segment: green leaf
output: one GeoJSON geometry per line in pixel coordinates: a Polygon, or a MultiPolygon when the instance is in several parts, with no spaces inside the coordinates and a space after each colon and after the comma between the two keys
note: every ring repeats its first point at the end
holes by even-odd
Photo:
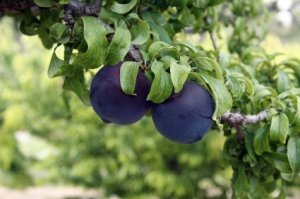
{"type": "Polygon", "coordinates": [[[205,73],[201,73],[203,74],[199,74],[199,75],[205,82],[210,88],[214,97],[216,108],[213,118],[216,122],[217,121],[219,117],[230,110],[232,106],[233,100],[232,102],[232,98],[228,90],[223,83],[223,82],[205,73]]]}
{"type": "Polygon", "coordinates": [[[38,35],[41,40],[44,47],[48,49],[51,49],[53,45],[54,41],[50,36],[49,33],[49,29],[46,27],[42,25],[43,26],[40,26],[38,33],[38,35]]]}
{"type": "Polygon", "coordinates": [[[52,25],[50,29],[50,33],[51,37],[57,41],[57,42],[62,43],[64,44],[68,42],[70,38],[67,27],[63,24],[59,23],[56,23],[52,25]]]}
{"type": "Polygon", "coordinates": [[[77,76],[73,76],[75,77],[65,77],[64,84],[63,83],[63,88],[66,90],[73,91],[80,99],[86,106],[90,106],[90,95],[88,90],[85,86],[82,81],[81,82],[77,76]]]}
{"type": "Polygon", "coordinates": [[[222,3],[226,0],[211,0],[208,5],[210,6],[214,6],[222,3]]]}
{"type": "Polygon", "coordinates": [[[251,96],[254,94],[254,86],[251,80],[243,75],[243,74],[235,72],[229,72],[231,73],[227,76],[227,80],[226,84],[229,89],[234,97],[239,99],[240,98],[244,95],[251,96]]]}
{"type": "Polygon", "coordinates": [[[151,88],[147,98],[147,100],[150,100],[155,103],[161,103],[167,99],[172,93],[173,87],[171,79],[170,74],[165,71],[162,63],[156,60],[152,63],[151,68],[151,70],[154,74],[155,76],[151,86],[151,88]]]}
{"type": "Polygon", "coordinates": [[[293,173],[280,173],[281,177],[285,180],[291,182],[292,181],[294,177],[293,173]]]}
{"type": "Polygon", "coordinates": [[[279,64],[282,65],[286,68],[290,68],[294,70],[294,71],[298,77],[299,79],[300,75],[300,69],[299,67],[300,63],[300,59],[294,58],[290,58],[292,59],[285,60],[281,63],[279,64]]]}
{"type": "Polygon", "coordinates": [[[117,27],[112,40],[110,44],[108,52],[106,56],[106,62],[109,64],[114,65],[124,60],[124,58],[127,54],[130,48],[131,42],[131,35],[127,28],[119,27],[117,27]]]}
{"type": "Polygon", "coordinates": [[[285,98],[291,95],[293,95],[300,96],[300,88],[293,88],[289,90],[282,93],[277,97],[279,98],[285,98]]]}
{"type": "Polygon", "coordinates": [[[266,107],[263,107],[269,105],[270,101],[270,100],[273,96],[273,94],[270,88],[262,85],[261,84],[257,84],[253,87],[255,87],[255,93],[252,99],[253,104],[259,109],[262,109],[266,107]]]}
{"type": "Polygon", "coordinates": [[[289,162],[293,172],[293,175],[299,172],[300,170],[300,138],[297,136],[293,136],[289,138],[287,148],[287,154],[289,162]]]}
{"type": "Polygon", "coordinates": [[[66,5],[64,4],[69,4],[70,2],[70,0],[59,0],[59,2],[58,0],[59,4],[66,5]]]}
{"type": "Polygon", "coordinates": [[[141,45],[148,41],[148,40],[150,37],[150,29],[149,25],[145,22],[139,19],[137,25],[132,26],[131,31],[133,40],[132,41],[133,44],[141,45]]]}
{"type": "Polygon", "coordinates": [[[178,7],[185,7],[188,2],[188,0],[171,0],[170,3],[172,5],[178,7]]]}
{"type": "Polygon", "coordinates": [[[267,153],[262,156],[267,162],[273,166],[279,171],[282,173],[290,173],[292,172],[287,156],[287,154],[283,153],[274,152],[270,153],[267,153]]]}
{"type": "Polygon", "coordinates": [[[278,78],[277,79],[277,88],[280,93],[290,89],[291,88],[290,81],[289,77],[287,73],[281,70],[280,69],[277,73],[278,78]]]}
{"type": "Polygon", "coordinates": [[[172,63],[171,61],[170,70],[171,78],[174,88],[175,93],[177,93],[181,91],[190,71],[191,71],[191,67],[189,65],[185,65],[179,64],[174,61],[172,63]]]}
{"type": "Polygon", "coordinates": [[[254,141],[254,149],[256,154],[261,155],[265,152],[270,152],[271,150],[269,144],[269,134],[268,136],[269,131],[267,130],[269,130],[267,126],[264,126],[259,129],[259,131],[255,134],[254,141]]]}
{"type": "Polygon", "coordinates": [[[249,183],[248,178],[243,167],[240,166],[237,171],[236,170],[233,179],[233,188],[234,194],[236,198],[246,198],[247,192],[249,188],[249,183]]]}
{"type": "Polygon", "coordinates": [[[135,95],[134,91],[135,89],[136,79],[139,69],[140,63],[136,62],[128,61],[122,63],[120,71],[120,79],[121,87],[124,93],[125,93],[128,95],[135,95]]]}
{"type": "Polygon", "coordinates": [[[193,6],[197,7],[198,8],[204,8],[208,5],[209,1],[210,0],[194,0],[193,2],[193,6]]]}
{"type": "Polygon", "coordinates": [[[22,20],[20,25],[20,29],[23,34],[31,36],[34,35],[38,34],[40,25],[40,21],[35,17],[30,17],[32,16],[28,17],[27,17],[22,20]]]}
{"type": "Polygon", "coordinates": [[[254,141],[254,133],[245,132],[245,144],[247,152],[247,155],[250,157],[251,161],[251,162],[254,166],[257,162],[255,154],[253,145],[254,141]]]}
{"type": "Polygon", "coordinates": [[[53,3],[53,0],[34,0],[34,2],[37,6],[42,7],[52,7],[53,3]]]}
{"type": "Polygon", "coordinates": [[[80,67],[87,68],[96,68],[102,65],[105,57],[108,44],[106,37],[106,30],[99,22],[97,18],[88,16],[83,16],[85,17],[81,17],[84,27],[84,38],[86,42],[88,47],[85,53],[78,53],[73,63],[75,65],[79,65],[80,67]]]}
{"type": "Polygon", "coordinates": [[[227,87],[230,91],[231,92],[233,97],[238,98],[238,99],[242,97],[242,96],[245,92],[245,85],[240,82],[239,79],[234,76],[229,75],[228,77],[227,75],[227,81],[226,83],[227,87]]]}
{"type": "Polygon", "coordinates": [[[71,65],[67,63],[56,56],[55,49],[52,55],[48,69],[48,77],[52,78],[55,77],[64,75],[65,76],[71,76],[75,74],[76,70],[76,66],[71,65]]]}
{"type": "Polygon", "coordinates": [[[270,134],[270,139],[274,141],[278,141],[282,143],[283,144],[285,144],[287,136],[289,133],[289,121],[287,115],[283,113],[281,113],[281,114],[273,116],[271,121],[270,134]]]}
{"type": "Polygon", "coordinates": [[[157,13],[148,11],[142,13],[142,17],[149,25],[152,31],[156,33],[161,41],[170,44],[172,44],[172,41],[169,36],[167,31],[165,30],[163,26],[166,22],[163,17],[162,17],[160,13],[157,13]]]}
{"type": "Polygon", "coordinates": [[[186,7],[182,10],[181,15],[179,19],[185,26],[191,26],[195,21],[195,17],[191,12],[191,10],[186,7]]]}
{"type": "Polygon", "coordinates": [[[296,105],[295,109],[296,109],[294,118],[293,119],[292,125],[299,126],[300,126],[300,97],[297,96],[296,98],[296,102],[294,103],[296,103],[295,107],[296,105]]]}
{"type": "Polygon", "coordinates": [[[222,80],[220,81],[224,81],[223,74],[223,72],[221,68],[218,63],[214,60],[210,58],[206,57],[198,57],[194,59],[195,63],[197,63],[197,67],[202,68],[212,69],[212,70],[214,73],[217,79],[222,80]]]}
{"type": "Polygon", "coordinates": [[[196,47],[189,42],[187,41],[174,41],[174,45],[177,45],[188,48],[189,49],[193,52],[196,53],[199,51],[196,47]]]}
{"type": "Polygon", "coordinates": [[[132,0],[128,3],[124,4],[119,3],[116,1],[113,2],[110,7],[111,11],[112,11],[118,14],[124,14],[129,12],[130,10],[134,8],[137,2],[137,0],[132,0]]]}
{"type": "Polygon", "coordinates": [[[231,59],[230,54],[226,53],[222,51],[219,53],[219,56],[218,60],[219,64],[223,70],[224,69],[225,69],[229,67],[231,59]]]}
{"type": "Polygon", "coordinates": [[[57,57],[56,52],[55,53],[56,49],[57,48],[55,48],[51,58],[50,63],[48,69],[48,77],[52,78],[58,76],[60,73],[60,69],[61,71],[62,66],[66,64],[64,61],[57,57]]]}
{"type": "Polygon", "coordinates": [[[178,51],[175,47],[170,45],[166,43],[161,41],[157,41],[157,42],[152,43],[148,50],[148,56],[150,60],[153,60],[157,58],[158,57],[162,57],[169,56],[174,58],[175,59],[179,60],[180,58],[179,52],[178,51]]]}

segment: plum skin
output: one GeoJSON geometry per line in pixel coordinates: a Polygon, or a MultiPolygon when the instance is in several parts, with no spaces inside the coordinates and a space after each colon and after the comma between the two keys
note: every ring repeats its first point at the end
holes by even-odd
{"type": "Polygon", "coordinates": [[[123,62],[121,62],[114,66],[107,65],[100,69],[93,79],[91,84],[90,91],[90,96],[91,104],[94,110],[97,114],[104,122],[109,123],[114,123],[123,125],[128,124],[132,124],[136,122],[141,119],[150,108],[150,102],[146,101],[147,96],[149,92],[151,84],[145,75],[139,70],[136,81],[135,90],[135,95],[128,95],[123,92],[121,88],[120,81],[120,68],[123,62]]]}
{"type": "Polygon", "coordinates": [[[152,104],[152,118],[156,128],[163,136],[169,139],[178,143],[186,144],[193,143],[201,139],[205,134],[212,126],[213,122],[212,118],[215,108],[214,100],[211,96],[208,91],[195,82],[189,81],[185,83],[185,84],[182,90],[178,93],[173,93],[167,100],[160,104],[152,104]]]}

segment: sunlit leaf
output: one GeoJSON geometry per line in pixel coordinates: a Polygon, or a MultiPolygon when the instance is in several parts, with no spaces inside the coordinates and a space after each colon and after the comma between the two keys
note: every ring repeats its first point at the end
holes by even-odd
{"type": "Polygon", "coordinates": [[[131,37],[130,33],[127,28],[119,27],[117,27],[116,32],[115,30],[114,36],[110,44],[108,52],[106,56],[106,62],[109,64],[114,65],[122,61],[128,52],[130,48],[131,42],[131,37]]]}
{"type": "Polygon", "coordinates": [[[191,71],[191,67],[189,65],[185,65],[179,64],[174,61],[173,61],[170,66],[170,70],[171,78],[174,88],[175,93],[177,93],[181,91],[190,71],[191,71]]]}
{"type": "Polygon", "coordinates": [[[122,63],[120,70],[120,81],[123,92],[129,95],[134,95],[134,94],[136,79],[139,69],[140,63],[136,62],[128,61],[126,61],[122,63]]]}
{"type": "Polygon", "coordinates": [[[284,144],[285,144],[287,136],[289,133],[289,121],[287,115],[283,113],[281,113],[281,114],[273,116],[271,121],[270,134],[270,139],[274,141],[278,141],[284,144]]]}
{"type": "Polygon", "coordinates": [[[120,14],[124,14],[128,12],[132,9],[133,9],[137,2],[137,0],[132,0],[128,3],[124,3],[126,4],[120,3],[119,3],[116,1],[114,1],[110,7],[111,10],[116,13],[120,14]]]}
{"type": "Polygon", "coordinates": [[[151,69],[155,76],[151,86],[151,88],[147,98],[147,100],[150,100],[155,103],[161,103],[167,99],[172,93],[173,87],[171,79],[170,74],[165,71],[162,63],[158,61],[154,61],[151,66],[151,69]]]}
{"type": "Polygon", "coordinates": [[[228,90],[222,82],[223,81],[218,80],[211,76],[204,73],[199,75],[205,82],[210,88],[214,97],[215,102],[216,106],[216,109],[214,113],[213,118],[215,120],[225,113],[231,109],[233,101],[232,102],[232,98],[228,90]]]}
{"type": "Polygon", "coordinates": [[[73,64],[85,68],[96,68],[102,65],[107,51],[108,43],[106,37],[106,31],[104,27],[102,26],[96,18],[87,16],[85,16],[81,18],[83,23],[84,29],[84,38],[88,46],[86,52],[80,53],[76,56],[74,61],[73,64]]]}
{"type": "Polygon", "coordinates": [[[287,154],[290,165],[292,169],[294,175],[300,171],[300,138],[297,136],[293,136],[289,138],[287,148],[287,154]]]}

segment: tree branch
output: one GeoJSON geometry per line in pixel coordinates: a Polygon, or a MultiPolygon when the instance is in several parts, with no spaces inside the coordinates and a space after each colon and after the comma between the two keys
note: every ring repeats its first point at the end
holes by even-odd
{"type": "MultiPolygon", "coordinates": [[[[64,15],[64,20],[67,26],[71,29],[73,28],[75,22],[74,17],[85,16],[92,16],[99,17],[102,5],[102,0],[95,0],[91,3],[82,3],[77,0],[72,0],[69,4],[64,7],[64,11],[65,17],[64,15]]],[[[139,51],[139,47],[136,45],[132,45],[127,55],[127,58],[133,61],[138,61],[136,62],[142,61],[142,57],[139,51]]],[[[99,23],[105,28],[109,31],[113,31],[113,28],[108,24],[107,24],[100,19],[99,18],[99,23]]],[[[111,36],[110,41],[112,38],[111,36]]]]}
{"type": "Polygon", "coordinates": [[[211,39],[214,50],[218,52],[219,50],[217,43],[217,41],[213,32],[214,31],[209,31],[210,39],[211,39]]]}
{"type": "Polygon", "coordinates": [[[244,138],[243,129],[242,131],[242,126],[249,124],[253,124],[257,123],[266,119],[268,115],[268,111],[266,110],[265,110],[255,115],[243,115],[240,113],[234,113],[228,112],[221,116],[221,122],[224,123],[228,123],[230,126],[235,128],[237,132],[237,136],[241,144],[243,142],[244,138]]]}
{"type": "Polygon", "coordinates": [[[265,110],[255,115],[243,115],[240,113],[232,113],[230,112],[226,113],[222,116],[221,117],[221,122],[223,123],[227,123],[232,126],[237,126],[237,125],[241,126],[249,124],[254,124],[259,122],[265,120],[268,115],[268,111],[266,110],[265,110]]]}
{"type": "Polygon", "coordinates": [[[71,0],[69,4],[64,7],[64,21],[65,21],[67,26],[71,28],[72,28],[75,22],[74,19],[74,17],[86,16],[93,16],[98,17],[102,7],[102,0],[94,0],[93,2],[89,3],[82,3],[77,0],[71,0]]]}

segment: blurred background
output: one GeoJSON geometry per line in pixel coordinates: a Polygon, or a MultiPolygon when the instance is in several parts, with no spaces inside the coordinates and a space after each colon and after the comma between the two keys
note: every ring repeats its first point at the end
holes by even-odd
{"type": "MultiPolygon", "coordinates": [[[[158,134],[154,127],[150,117],[146,116],[139,122],[130,126],[120,126],[109,124],[105,124],[95,115],[90,107],[85,107],[74,94],[61,90],[63,80],[59,78],[51,79],[47,77],[47,69],[52,51],[46,50],[42,45],[38,37],[22,36],[16,29],[16,24],[9,18],[2,18],[0,22],[0,149],[0,198],[26,198],[38,199],[43,198],[173,198],[227,198],[230,194],[230,181],[232,174],[231,168],[222,158],[222,150],[225,139],[217,132],[208,132],[203,141],[190,145],[181,145],[172,143],[158,134]]],[[[300,47],[300,1],[292,0],[264,1],[270,12],[268,27],[271,33],[262,44],[269,53],[281,52],[290,57],[299,57],[300,47]]],[[[202,42],[205,49],[212,49],[210,41],[205,37],[202,42]]],[[[290,187],[299,187],[299,179],[290,187]]],[[[291,197],[296,193],[290,192],[291,197]]]]}

